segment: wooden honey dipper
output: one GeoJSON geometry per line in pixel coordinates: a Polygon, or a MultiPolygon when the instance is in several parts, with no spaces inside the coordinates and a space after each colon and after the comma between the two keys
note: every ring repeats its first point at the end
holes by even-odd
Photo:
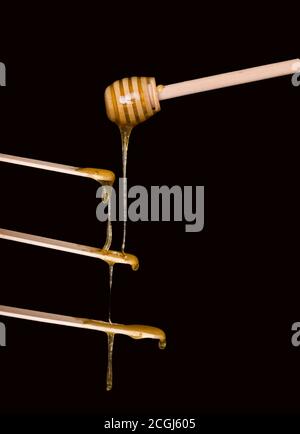
{"type": "Polygon", "coordinates": [[[160,85],[156,86],[155,78],[141,77],[136,77],[126,78],[116,81],[106,88],[105,93],[105,103],[108,118],[120,127],[133,127],[149,118],[160,111],[160,101],[163,100],[210,90],[242,84],[287,75],[293,74],[300,71],[300,59],[292,59],[294,60],[280,62],[236,71],[164,86],[160,85]]]}
{"type": "Polygon", "coordinates": [[[134,339],[150,339],[159,340],[159,349],[164,349],[166,346],[166,335],[162,330],[156,327],[141,325],[133,325],[113,323],[109,323],[96,320],[59,315],[46,312],[35,311],[26,309],[22,309],[14,307],[0,305],[0,316],[3,316],[46,323],[73,327],[85,329],[95,330],[107,333],[126,335],[134,339]]]}

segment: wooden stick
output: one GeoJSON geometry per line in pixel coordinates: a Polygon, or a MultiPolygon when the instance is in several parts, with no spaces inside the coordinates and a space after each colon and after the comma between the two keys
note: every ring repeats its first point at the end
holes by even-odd
{"type": "Polygon", "coordinates": [[[136,325],[123,325],[121,324],[104,322],[100,321],[61,315],[12,307],[0,305],[0,315],[10,317],[40,322],[60,325],[80,328],[85,329],[95,330],[107,333],[127,335],[135,339],[146,339],[144,338],[157,339],[160,341],[160,348],[164,348],[166,345],[166,337],[164,332],[160,329],[152,326],[136,325]]]}
{"type": "Polygon", "coordinates": [[[160,100],[163,100],[210,90],[237,85],[271,78],[292,74],[300,70],[300,59],[293,59],[293,60],[275,63],[257,67],[245,69],[198,79],[173,84],[164,86],[158,86],[158,96],[160,100]]]}
{"type": "Polygon", "coordinates": [[[31,159],[20,157],[4,154],[0,154],[0,161],[3,162],[24,166],[62,173],[72,175],[91,178],[99,182],[113,183],[115,179],[115,176],[113,172],[108,170],[102,169],[87,168],[83,168],[47,162],[39,160],[31,159]]]}
{"type": "Polygon", "coordinates": [[[0,238],[23,243],[47,248],[67,252],[100,259],[110,264],[130,264],[133,270],[138,270],[139,264],[137,257],[133,255],[109,250],[105,250],[93,247],[73,243],[52,239],[19,232],[4,229],[0,228],[0,238]]]}
{"type": "Polygon", "coordinates": [[[131,128],[144,121],[160,111],[160,100],[168,99],[210,90],[242,84],[291,74],[300,71],[300,58],[288,61],[280,62],[218,75],[173,84],[164,86],[162,85],[157,86],[154,77],[136,77],[126,78],[116,81],[106,88],[104,95],[107,115],[110,120],[115,123],[121,128],[131,128]]]}

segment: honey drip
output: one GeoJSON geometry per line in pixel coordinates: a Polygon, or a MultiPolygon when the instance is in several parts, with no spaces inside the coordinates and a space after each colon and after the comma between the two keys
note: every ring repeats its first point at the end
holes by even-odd
{"type": "MultiPolygon", "coordinates": [[[[125,125],[122,121],[114,106],[113,109],[114,116],[110,119],[116,122],[119,128],[121,136],[122,152],[122,166],[123,188],[122,194],[123,212],[122,221],[123,219],[123,235],[121,248],[121,252],[125,255],[127,228],[127,160],[129,140],[132,129],[138,122],[133,122],[128,115],[128,111],[126,107],[124,109],[125,117],[127,122],[125,125]]],[[[114,339],[114,333],[107,333],[108,341],[108,353],[107,376],[106,390],[108,391],[112,389],[112,379],[113,373],[112,362],[114,339]]],[[[110,324],[112,324],[111,319],[112,290],[113,276],[113,264],[109,263],[109,308],[108,319],[110,324]]],[[[110,247],[112,234],[110,208],[110,197],[107,197],[108,203],[108,221],[106,242],[104,248],[109,249],[110,247]]],[[[146,333],[153,330],[153,328],[141,326],[140,328],[139,326],[140,332],[133,336],[136,340],[142,338],[142,333],[146,333]]],[[[164,349],[166,345],[165,335],[162,331],[159,337],[159,348],[164,349]]],[[[111,104],[116,105],[115,91],[108,90],[107,97],[111,96],[113,103],[111,104]]],[[[127,326],[128,330],[132,327],[127,326]]]]}
{"type": "Polygon", "coordinates": [[[122,191],[123,197],[123,237],[121,250],[124,254],[125,250],[126,241],[127,219],[127,159],[129,140],[132,129],[132,126],[119,126],[120,130],[122,146],[122,165],[123,187],[123,193],[122,191]]]}
{"type": "Polygon", "coordinates": [[[112,236],[111,213],[111,189],[115,178],[113,173],[107,170],[91,168],[87,167],[88,168],[77,168],[78,172],[84,173],[88,175],[92,179],[100,183],[103,187],[103,191],[102,200],[108,204],[108,214],[107,223],[106,240],[102,250],[109,250],[111,246],[112,242],[112,236]]]}
{"type": "Polygon", "coordinates": [[[102,250],[109,250],[111,246],[112,242],[112,233],[111,212],[111,184],[107,184],[107,185],[103,183],[103,194],[102,199],[104,203],[107,203],[108,212],[107,217],[106,240],[102,250]]]}
{"type": "Polygon", "coordinates": [[[108,319],[109,323],[112,323],[111,319],[112,301],[112,293],[113,275],[114,266],[113,264],[109,264],[109,308],[108,319]]]}
{"type": "Polygon", "coordinates": [[[107,333],[108,343],[108,352],[107,367],[106,386],[106,390],[109,391],[112,389],[113,376],[113,372],[112,361],[113,355],[114,337],[114,333],[107,333]]]}
{"type": "MultiPolygon", "coordinates": [[[[123,254],[125,254],[127,219],[127,159],[129,139],[132,127],[126,126],[124,127],[120,127],[121,140],[122,144],[122,165],[123,187],[123,193],[122,191],[123,199],[123,237],[121,250],[123,254]]],[[[108,354],[107,367],[106,390],[109,391],[112,389],[113,370],[112,362],[114,339],[114,334],[108,332],[107,336],[108,338],[108,354]]],[[[110,248],[112,240],[111,213],[111,195],[108,187],[104,194],[103,200],[108,202],[108,216],[106,240],[105,244],[103,248],[108,250],[110,248]]],[[[110,324],[111,322],[112,298],[113,270],[113,264],[109,264],[109,309],[108,318],[110,324]]]]}
{"type": "MultiPolygon", "coordinates": [[[[111,246],[112,242],[112,235],[111,212],[111,192],[112,182],[106,181],[101,180],[97,171],[92,169],[82,169],[87,173],[88,173],[103,186],[103,192],[102,199],[104,203],[107,203],[108,208],[107,223],[106,236],[106,240],[102,250],[109,250],[111,246]]],[[[112,359],[113,355],[114,337],[114,333],[107,333],[108,343],[107,375],[106,378],[106,390],[109,391],[112,389],[113,373],[112,359]]],[[[111,322],[111,306],[112,294],[113,272],[113,264],[109,264],[109,309],[108,318],[110,324],[111,322]]]]}

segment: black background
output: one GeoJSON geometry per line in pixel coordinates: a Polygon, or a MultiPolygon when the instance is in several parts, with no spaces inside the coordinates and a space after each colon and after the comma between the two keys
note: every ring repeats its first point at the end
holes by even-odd
{"type": "MultiPolygon", "coordinates": [[[[106,357],[106,336],[95,332],[1,318],[7,328],[7,347],[0,349],[1,376],[0,411],[4,413],[151,414],[193,414],[284,413],[297,411],[299,407],[299,374],[300,350],[291,346],[291,325],[300,318],[298,306],[297,241],[299,110],[299,89],[292,86],[290,76],[161,102],[163,111],[133,131],[129,149],[128,185],[205,185],[205,229],[197,234],[185,233],[184,223],[128,223],[127,250],[140,258],[140,270],[134,273],[129,267],[115,266],[112,320],[123,323],[138,323],[157,326],[167,331],[168,347],[160,352],[155,341],[137,341],[117,336],[114,354],[114,386],[110,394],[105,391],[106,357]]],[[[199,13],[189,4],[162,11],[161,6],[126,11],[117,3],[113,8],[83,6],[52,10],[45,7],[20,10],[13,16],[0,18],[11,25],[1,29],[0,60],[7,66],[7,88],[0,88],[0,152],[65,164],[106,168],[121,176],[121,147],[117,128],[106,117],[103,99],[104,88],[117,79],[128,76],[155,76],[158,83],[166,84],[299,57],[299,40],[295,25],[281,11],[269,10],[266,15],[245,5],[242,9],[221,9],[215,4],[199,13]]],[[[106,319],[108,306],[108,273],[106,264],[92,259],[1,240],[0,244],[1,264],[1,304],[83,317],[106,319]]],[[[1,163],[1,204],[0,227],[96,246],[104,242],[105,225],[96,221],[96,182],[1,163]]],[[[123,224],[113,224],[113,249],[120,249],[123,224]]]]}

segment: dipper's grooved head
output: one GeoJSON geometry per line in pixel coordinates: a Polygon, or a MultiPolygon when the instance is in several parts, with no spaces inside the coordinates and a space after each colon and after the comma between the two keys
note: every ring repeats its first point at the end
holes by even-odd
{"type": "Polygon", "coordinates": [[[133,127],[149,118],[159,111],[160,111],[160,105],[157,92],[155,79],[147,77],[131,77],[116,81],[106,88],[105,93],[105,104],[108,118],[120,127],[128,126],[133,127]]]}

